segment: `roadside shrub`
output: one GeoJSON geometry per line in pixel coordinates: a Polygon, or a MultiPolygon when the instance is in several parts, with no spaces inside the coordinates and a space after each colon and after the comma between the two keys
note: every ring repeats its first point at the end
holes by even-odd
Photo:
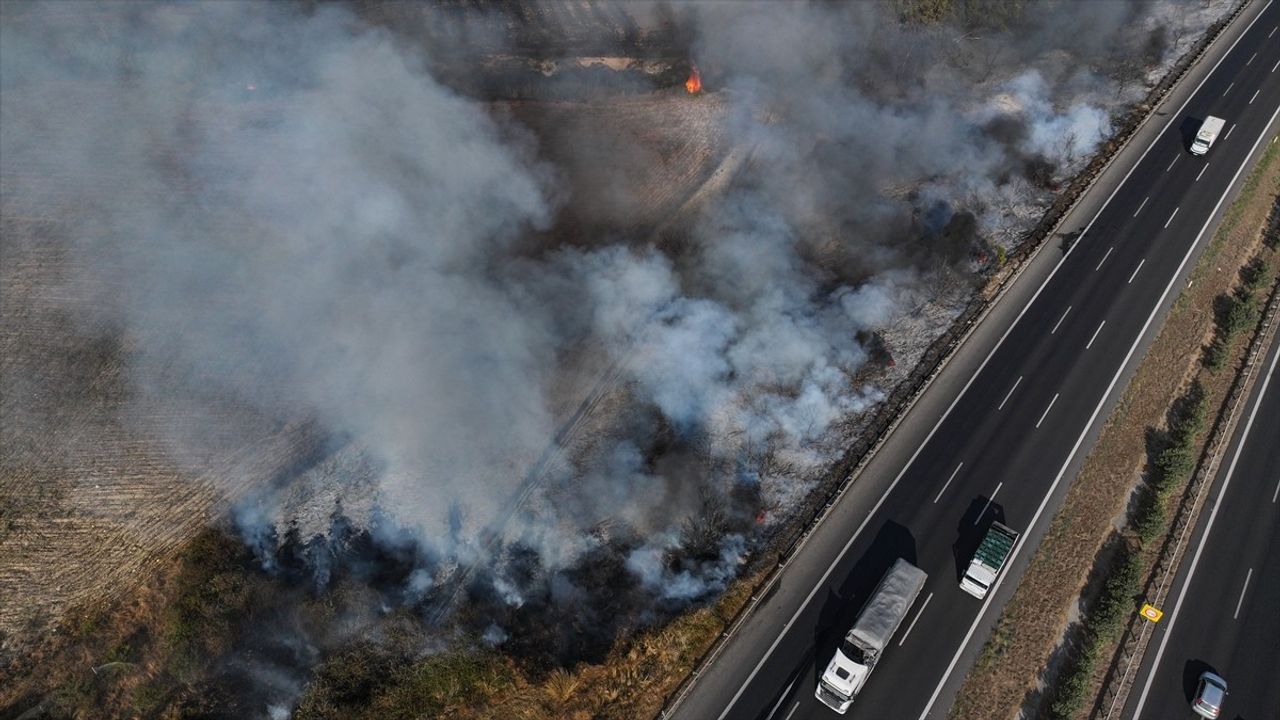
{"type": "Polygon", "coordinates": [[[1096,661],[1096,652],[1091,642],[1087,643],[1075,665],[1058,684],[1053,700],[1050,705],[1048,715],[1051,720],[1070,720],[1076,716],[1084,706],[1094,665],[1096,661]]]}
{"type": "Polygon", "coordinates": [[[1169,492],[1189,475],[1195,466],[1196,459],[1194,451],[1189,443],[1178,443],[1163,450],[1157,458],[1155,470],[1151,479],[1153,488],[1162,496],[1169,492]]]}
{"type": "Polygon", "coordinates": [[[1149,545],[1160,537],[1164,532],[1166,520],[1166,514],[1162,498],[1154,492],[1146,491],[1136,513],[1134,524],[1135,531],[1144,546],[1149,545]]]}
{"type": "Polygon", "coordinates": [[[1244,288],[1251,294],[1260,290],[1270,277],[1271,271],[1270,263],[1264,258],[1260,257],[1256,257],[1242,270],[1241,274],[1244,288]]]}
{"type": "Polygon", "coordinates": [[[1095,645],[1100,646],[1115,638],[1133,609],[1133,599],[1140,590],[1142,558],[1126,545],[1119,553],[1115,559],[1105,586],[1090,617],[1091,630],[1095,637],[1095,645]]]}
{"type": "Polygon", "coordinates": [[[1209,403],[1208,395],[1200,381],[1195,379],[1184,397],[1186,403],[1179,421],[1176,436],[1179,442],[1190,443],[1204,428],[1208,417],[1209,403]]]}
{"type": "Polygon", "coordinates": [[[1092,609],[1085,619],[1084,636],[1078,657],[1056,684],[1053,697],[1048,709],[1048,717],[1054,720],[1069,720],[1077,716],[1087,700],[1094,668],[1100,652],[1107,643],[1116,639],[1133,608],[1133,599],[1140,589],[1142,557],[1126,544],[1119,551],[1111,567],[1103,588],[1092,609]]]}
{"type": "Polygon", "coordinates": [[[1176,403],[1177,413],[1168,432],[1172,443],[1157,456],[1153,466],[1149,484],[1162,498],[1186,479],[1194,469],[1198,458],[1196,438],[1204,429],[1208,413],[1208,398],[1201,383],[1197,379],[1176,403]]]}
{"type": "Polygon", "coordinates": [[[1228,337],[1233,337],[1243,331],[1256,324],[1258,312],[1257,301],[1253,293],[1247,291],[1242,288],[1232,298],[1227,310],[1225,322],[1225,330],[1228,337]]]}
{"type": "Polygon", "coordinates": [[[1216,337],[1205,348],[1202,359],[1202,363],[1208,370],[1215,371],[1222,367],[1227,357],[1228,346],[1220,337],[1216,337]]]}

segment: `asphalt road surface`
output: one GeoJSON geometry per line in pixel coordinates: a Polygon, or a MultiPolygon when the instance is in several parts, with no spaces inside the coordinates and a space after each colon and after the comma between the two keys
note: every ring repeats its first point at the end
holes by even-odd
{"type": "MultiPolygon", "coordinates": [[[[1245,175],[1247,160],[1267,141],[1280,104],[1280,4],[1268,3],[1166,126],[1062,260],[936,426],[880,497],[866,500],[868,510],[840,529],[848,539],[844,547],[805,549],[815,570],[804,581],[809,594],[791,607],[771,608],[770,619],[781,619],[756,651],[735,650],[733,662],[720,661],[677,709],[677,716],[692,718],[801,718],[837,716],[812,696],[819,676],[878,579],[897,557],[904,557],[930,574],[927,584],[846,718],[945,718],[956,687],[1008,593],[993,590],[983,602],[961,592],[957,581],[987,527],[997,519],[1036,541],[1052,513],[1045,511],[1095,437],[1106,412],[1150,340],[1211,231],[1229,192],[1245,175]],[[1226,118],[1226,129],[1205,157],[1190,156],[1186,148],[1206,115],[1226,118]]],[[[1025,566],[1024,556],[999,581],[1012,586],[1025,566]]],[[[1025,541],[1014,549],[1019,556],[1032,554],[1025,541]]]]}
{"type": "Polygon", "coordinates": [[[1264,364],[1266,371],[1258,383],[1224,463],[1189,546],[1190,562],[1184,564],[1169,599],[1168,615],[1156,628],[1124,713],[1115,717],[1151,719],[1194,718],[1189,706],[1200,672],[1211,669],[1228,681],[1228,695],[1220,717],[1226,720],[1275,720],[1280,717],[1280,386],[1277,370],[1280,344],[1275,342],[1264,364]]]}

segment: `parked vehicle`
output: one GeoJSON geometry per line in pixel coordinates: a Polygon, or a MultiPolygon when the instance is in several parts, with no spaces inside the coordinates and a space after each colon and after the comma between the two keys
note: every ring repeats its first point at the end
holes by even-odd
{"type": "Polygon", "coordinates": [[[815,692],[816,698],[838,713],[844,714],[849,708],[925,584],[928,574],[900,557],[881,580],[861,610],[858,617],[824,672],[815,692]]]}

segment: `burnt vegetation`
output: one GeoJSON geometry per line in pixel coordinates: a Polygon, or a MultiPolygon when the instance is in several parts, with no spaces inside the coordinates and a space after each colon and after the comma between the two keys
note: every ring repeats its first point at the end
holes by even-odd
{"type": "MultiPolygon", "coordinates": [[[[727,619],[719,600],[735,578],[758,569],[830,482],[828,470],[867,426],[878,404],[1004,261],[1107,130],[1107,109],[1167,51],[1169,35],[1153,31],[1142,43],[1111,43],[1118,29],[1142,17],[1127,6],[1085,22],[1066,4],[918,1],[779,12],[777,6],[662,3],[311,3],[211,18],[182,6],[163,16],[95,10],[81,76],[19,86],[14,97],[98,99],[108,131],[65,107],[13,117],[50,130],[41,148],[85,135],[121,151],[103,182],[100,163],[17,145],[2,170],[6,237],[16,214],[42,212],[67,219],[20,232],[18,303],[44,324],[8,331],[6,378],[31,384],[41,420],[4,439],[35,501],[47,450],[40,441],[65,407],[89,408],[111,432],[83,422],[68,434],[125,451],[153,505],[171,504],[195,525],[230,505],[230,523],[189,538],[189,526],[171,528],[140,559],[184,553],[131,625],[91,613],[66,674],[26,678],[12,708],[40,707],[44,716],[240,717],[293,711],[293,718],[502,717],[633,717],[647,711],[727,619]],[[173,47],[201,47],[217,85],[166,85],[173,47]],[[315,46],[268,52],[257,28],[309,31],[315,46]],[[1097,47],[1066,48],[1057,21],[1097,25],[1097,47]],[[748,58],[738,50],[762,22],[779,28],[748,58]],[[73,280],[50,274],[49,246],[71,258],[73,280]],[[205,46],[201,20],[214,21],[232,40],[205,46]],[[695,60],[706,84],[700,94],[685,89],[695,60]],[[54,176],[56,193],[28,179],[54,176]],[[829,44],[810,56],[810,37],[829,44]]],[[[81,18],[6,8],[7,30],[82,37],[81,18]]],[[[68,463],[58,503],[98,481],[100,446],[86,442],[68,463]]],[[[33,514],[2,508],[0,540],[38,525],[33,514]]],[[[18,557],[40,554],[27,533],[18,557]]],[[[111,509],[129,529],[134,508],[111,509]]]]}

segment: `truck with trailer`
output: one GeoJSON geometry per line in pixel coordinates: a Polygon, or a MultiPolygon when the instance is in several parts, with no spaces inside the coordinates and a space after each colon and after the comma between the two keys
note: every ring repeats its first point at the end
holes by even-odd
{"type": "Polygon", "coordinates": [[[900,557],[883,577],[861,610],[855,623],[846,635],[824,672],[815,692],[817,699],[837,713],[844,714],[849,708],[925,584],[928,574],[900,557]]]}
{"type": "Polygon", "coordinates": [[[1007,562],[1020,534],[1000,522],[994,522],[981,542],[960,582],[961,589],[979,599],[983,599],[1007,562]]]}
{"type": "Polygon", "coordinates": [[[1197,155],[1205,155],[1225,126],[1225,121],[1221,118],[1207,116],[1201,125],[1190,147],[1190,153],[1197,155]]]}

